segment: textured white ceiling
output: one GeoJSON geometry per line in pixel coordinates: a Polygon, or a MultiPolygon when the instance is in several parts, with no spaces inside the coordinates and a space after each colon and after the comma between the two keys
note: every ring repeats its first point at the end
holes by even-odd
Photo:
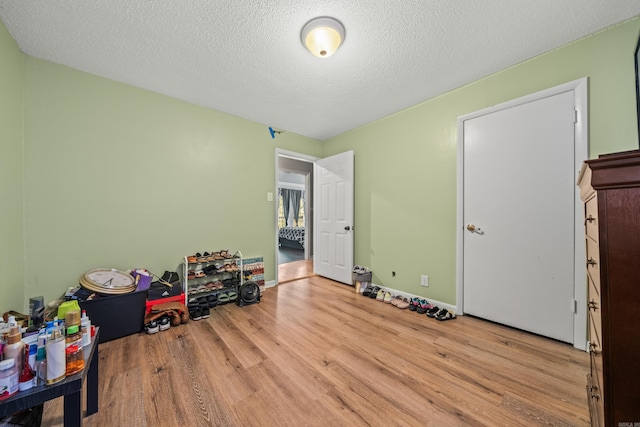
{"type": "Polygon", "coordinates": [[[20,47],[27,54],[269,125],[282,130],[323,140],[355,128],[640,14],[640,0],[325,0],[90,0],[0,0],[0,17],[20,47]],[[300,44],[300,29],[310,18],[327,15],[337,18],[346,26],[346,39],[340,50],[328,59],[317,59],[300,44]]]}

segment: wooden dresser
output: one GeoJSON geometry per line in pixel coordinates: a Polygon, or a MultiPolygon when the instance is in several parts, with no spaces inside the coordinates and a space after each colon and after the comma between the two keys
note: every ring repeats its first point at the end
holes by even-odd
{"type": "Polygon", "coordinates": [[[585,161],[578,182],[585,209],[586,259],[588,295],[588,320],[590,361],[590,371],[587,377],[587,392],[592,426],[640,426],[640,150],[601,156],[597,159],[585,161]]]}

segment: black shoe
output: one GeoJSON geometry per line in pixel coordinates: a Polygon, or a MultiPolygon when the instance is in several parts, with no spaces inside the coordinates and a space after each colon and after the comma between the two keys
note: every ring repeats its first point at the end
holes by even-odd
{"type": "Polygon", "coordinates": [[[207,297],[208,304],[208,308],[214,308],[217,306],[218,302],[218,298],[216,294],[212,294],[207,297]]]}
{"type": "Polygon", "coordinates": [[[202,316],[201,314],[201,319],[205,319],[210,317],[210,312],[209,308],[202,308],[201,310],[202,316]]]}
{"type": "Polygon", "coordinates": [[[428,310],[427,309],[426,315],[430,318],[435,318],[438,313],[442,310],[447,310],[439,308],[438,306],[435,306],[428,310]]]}
{"type": "Polygon", "coordinates": [[[200,307],[192,307],[194,308],[189,308],[189,315],[191,319],[195,321],[197,320],[201,320],[202,318],[202,311],[200,307]]]}

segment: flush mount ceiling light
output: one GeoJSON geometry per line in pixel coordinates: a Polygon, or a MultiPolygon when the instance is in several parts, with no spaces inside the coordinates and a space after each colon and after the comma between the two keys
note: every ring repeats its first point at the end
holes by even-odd
{"type": "Polygon", "coordinates": [[[343,25],[336,19],[329,17],[319,17],[311,20],[304,25],[301,32],[301,40],[304,46],[315,56],[321,58],[326,58],[332,55],[338,48],[345,39],[345,30],[343,25]]]}

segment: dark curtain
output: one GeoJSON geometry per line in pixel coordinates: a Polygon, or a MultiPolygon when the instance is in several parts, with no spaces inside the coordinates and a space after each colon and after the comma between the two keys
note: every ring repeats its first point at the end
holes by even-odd
{"type": "Polygon", "coordinates": [[[280,191],[283,201],[283,209],[285,221],[285,226],[288,226],[290,205],[291,196],[291,192],[292,190],[281,188],[280,191]]]}
{"type": "Polygon", "coordinates": [[[298,226],[299,216],[300,206],[300,202],[302,194],[302,190],[290,190],[291,194],[291,202],[294,216],[294,220],[297,227],[298,226]]]}

